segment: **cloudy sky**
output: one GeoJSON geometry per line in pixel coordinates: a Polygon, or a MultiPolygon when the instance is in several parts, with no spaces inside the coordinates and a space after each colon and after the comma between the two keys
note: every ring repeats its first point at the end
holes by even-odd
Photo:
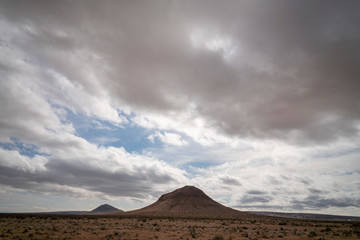
{"type": "Polygon", "coordinates": [[[255,1],[21,1],[13,0],[0,2],[0,212],[48,211],[61,210],[89,210],[106,202],[124,210],[142,207],[154,201],[162,194],[186,185],[195,185],[220,203],[242,210],[327,213],[360,216],[360,5],[360,1],[293,1],[289,0],[255,1]]]}

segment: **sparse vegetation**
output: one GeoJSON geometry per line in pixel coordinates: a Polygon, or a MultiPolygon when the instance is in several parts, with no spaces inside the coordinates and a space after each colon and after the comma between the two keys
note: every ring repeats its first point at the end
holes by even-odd
{"type": "Polygon", "coordinates": [[[215,237],[211,239],[213,240],[223,240],[225,239],[221,236],[215,236],[215,237]]]}
{"type": "Polygon", "coordinates": [[[360,229],[360,223],[356,222],[339,222],[299,220],[258,216],[240,219],[221,219],[187,218],[144,218],[113,216],[108,215],[96,216],[89,216],[84,215],[80,216],[58,216],[14,214],[0,214],[0,239],[122,239],[208,239],[212,240],[251,239],[312,239],[316,240],[323,239],[359,239],[360,229]]]}
{"type": "Polygon", "coordinates": [[[192,238],[196,238],[196,230],[194,226],[191,226],[189,229],[190,234],[192,238]]]}

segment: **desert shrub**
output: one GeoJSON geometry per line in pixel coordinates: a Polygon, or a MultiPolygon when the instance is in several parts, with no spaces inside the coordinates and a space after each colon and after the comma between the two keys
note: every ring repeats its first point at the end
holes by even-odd
{"type": "Polygon", "coordinates": [[[213,240],[223,240],[225,239],[221,236],[215,236],[215,237],[211,239],[213,240]]]}
{"type": "Polygon", "coordinates": [[[355,229],[360,229],[360,222],[355,222],[357,223],[354,223],[350,226],[355,229]]]}
{"type": "Polygon", "coordinates": [[[344,230],[343,233],[344,238],[345,237],[349,237],[352,236],[352,231],[350,230],[348,231],[344,230]]]}
{"type": "Polygon", "coordinates": [[[360,236],[360,223],[354,223],[352,226],[354,234],[356,234],[359,238],[360,236]]]}
{"type": "Polygon", "coordinates": [[[245,237],[250,238],[251,238],[251,233],[249,232],[245,232],[244,235],[245,237]]]}
{"type": "Polygon", "coordinates": [[[311,231],[308,233],[308,237],[313,237],[317,236],[317,233],[315,231],[311,231]]]}
{"type": "Polygon", "coordinates": [[[194,226],[193,226],[189,228],[190,236],[191,234],[192,238],[196,238],[196,230],[194,226]]]}

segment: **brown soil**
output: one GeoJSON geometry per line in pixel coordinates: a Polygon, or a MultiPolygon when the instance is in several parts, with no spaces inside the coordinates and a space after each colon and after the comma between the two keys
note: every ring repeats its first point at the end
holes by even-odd
{"type": "Polygon", "coordinates": [[[185,239],[235,240],[238,239],[317,239],[360,239],[360,222],[339,222],[309,221],[279,218],[263,217],[237,220],[221,219],[187,219],[165,218],[123,218],[112,216],[60,216],[4,214],[0,216],[0,239],[115,239],[119,240],[130,239],[185,239]]]}

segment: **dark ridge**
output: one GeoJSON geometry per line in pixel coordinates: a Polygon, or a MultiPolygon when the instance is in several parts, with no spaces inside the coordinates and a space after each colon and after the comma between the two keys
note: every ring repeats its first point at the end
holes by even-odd
{"type": "Polygon", "coordinates": [[[99,214],[112,213],[116,213],[123,212],[123,211],[112,206],[107,204],[102,204],[104,205],[101,205],[88,213],[93,214],[99,214]]]}

